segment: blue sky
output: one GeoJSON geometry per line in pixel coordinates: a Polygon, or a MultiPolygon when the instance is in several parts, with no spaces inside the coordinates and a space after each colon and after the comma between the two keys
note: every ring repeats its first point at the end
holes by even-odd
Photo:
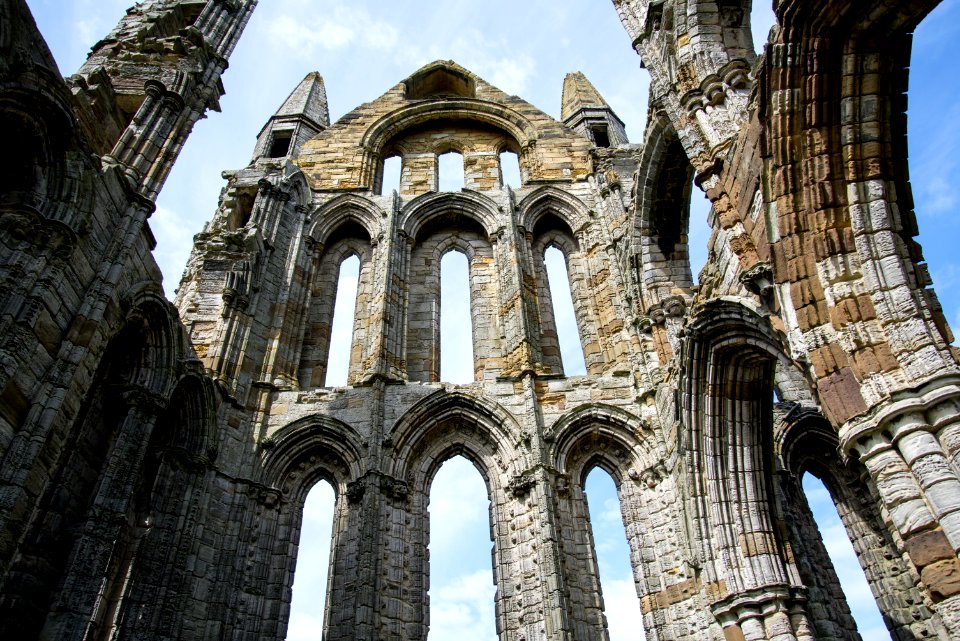
{"type": "MultiPolygon", "coordinates": [[[[212,113],[197,125],[169,179],[150,223],[158,241],[156,256],[165,276],[165,289],[171,298],[191,248],[192,237],[216,211],[222,171],[247,165],[258,131],[295,85],[309,72],[317,69],[324,77],[333,120],[359,104],[373,99],[423,65],[435,59],[452,59],[509,93],[519,95],[556,118],[565,73],[583,70],[626,124],[631,141],[640,142],[646,119],[647,79],[610,2],[602,0],[485,0],[378,0],[364,3],[345,0],[261,0],[224,76],[223,114],[212,113]]],[[[954,97],[958,76],[951,53],[960,36],[960,0],[947,0],[920,26],[915,42],[909,101],[911,173],[922,244],[948,321],[960,328],[960,258],[955,249],[960,218],[955,177],[960,169],[960,102],[954,97]]],[[[485,489],[478,473],[460,458],[442,467],[431,500],[432,513],[448,515],[431,526],[432,590],[431,641],[494,639],[489,533],[485,489]]],[[[587,483],[612,641],[636,639],[636,609],[614,488],[602,472],[594,472],[587,483]]],[[[132,0],[28,0],[64,75],[79,68],[90,46],[109,31],[132,0]]],[[[830,551],[847,556],[836,564],[866,641],[887,638],[857,566],[825,490],[806,480],[805,485],[830,551]]],[[[332,491],[322,485],[310,495],[304,521],[305,525],[299,567],[323,570],[329,544],[332,491]]],[[[318,638],[324,582],[298,571],[295,599],[302,604],[288,639],[318,638]]],[[[695,275],[705,259],[706,206],[701,194],[695,193],[690,238],[695,275]]],[[[763,40],[773,19],[770,9],[761,2],[754,10],[755,30],[763,40]]]]}

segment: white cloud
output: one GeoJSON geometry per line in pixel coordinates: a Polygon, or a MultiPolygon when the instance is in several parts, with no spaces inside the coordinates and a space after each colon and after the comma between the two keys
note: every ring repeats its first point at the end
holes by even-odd
{"type": "Polygon", "coordinates": [[[299,0],[286,7],[288,12],[274,16],[267,25],[266,32],[274,46],[309,56],[320,50],[333,51],[347,48],[384,50],[394,48],[399,42],[398,30],[392,25],[372,18],[366,9],[342,3],[324,7],[324,11],[317,11],[309,3],[299,0]]]}
{"type": "Polygon", "coordinates": [[[457,577],[450,581],[432,588],[430,592],[430,626],[429,637],[430,641],[496,641],[494,596],[495,591],[490,570],[479,570],[468,575],[457,577]]]}

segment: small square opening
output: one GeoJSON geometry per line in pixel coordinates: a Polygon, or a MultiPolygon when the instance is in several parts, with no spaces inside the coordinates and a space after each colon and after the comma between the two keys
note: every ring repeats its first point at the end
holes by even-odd
{"type": "Polygon", "coordinates": [[[591,127],[594,141],[597,147],[610,147],[610,143],[607,127],[591,127]]]}
{"type": "Polygon", "coordinates": [[[279,158],[287,156],[290,148],[292,132],[286,131],[284,132],[275,132],[273,135],[269,153],[269,158],[279,158]]]}

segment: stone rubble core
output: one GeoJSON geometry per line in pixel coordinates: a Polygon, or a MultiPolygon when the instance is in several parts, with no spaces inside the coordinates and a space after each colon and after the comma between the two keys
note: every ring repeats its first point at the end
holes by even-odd
{"type": "Polygon", "coordinates": [[[0,0],[0,118],[9,141],[0,192],[0,639],[284,639],[304,501],[314,483],[328,480],[337,495],[323,635],[327,640],[426,640],[428,629],[428,488],[443,461],[462,454],[482,472],[491,502],[497,633],[502,641],[602,640],[608,638],[583,482],[599,466],[616,480],[647,640],[850,641],[860,638],[799,482],[808,471],[827,485],[893,639],[960,639],[960,373],[956,352],[917,243],[906,156],[906,93],[912,30],[937,3],[890,1],[862,12],[854,3],[781,0],[763,56],[753,54],[748,2],[612,0],[651,78],[650,114],[642,143],[630,145],[621,121],[582,72],[564,78],[561,123],[450,61],[433,62],[331,125],[321,75],[309,73],[260,131],[249,165],[229,172],[215,214],[196,241],[173,304],[163,298],[148,220],[154,200],[193,125],[223,92],[220,78],[256,0],[148,0],[133,7],[75,75],[62,79],[23,0],[0,0]],[[454,249],[468,258],[474,382],[457,386],[440,381],[439,288],[441,257],[454,249]],[[565,377],[543,257],[552,246],[564,255],[587,374],[565,377]],[[339,267],[354,255],[361,264],[346,387],[325,387],[339,267]],[[692,188],[711,200],[709,260],[696,285],[688,261],[687,232],[692,188]],[[464,159],[464,189],[439,192],[438,156],[453,151],[464,159]],[[504,186],[499,159],[517,153],[523,186],[504,186]],[[383,193],[383,161],[400,157],[400,190],[383,193]]]}

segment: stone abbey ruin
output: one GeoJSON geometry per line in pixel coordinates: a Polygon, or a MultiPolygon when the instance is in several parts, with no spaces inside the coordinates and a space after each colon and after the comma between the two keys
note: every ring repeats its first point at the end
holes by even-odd
{"type": "Polygon", "coordinates": [[[450,61],[431,63],[331,125],[321,76],[309,74],[262,130],[251,163],[230,173],[216,212],[196,241],[174,303],[164,299],[147,218],[191,127],[222,95],[220,77],[257,0],[147,0],[132,8],[74,75],[61,77],[23,0],[0,0],[0,118],[6,138],[0,189],[0,639],[284,639],[304,496],[317,481],[328,480],[337,495],[324,630],[326,640],[425,640],[428,630],[429,484],[442,462],[462,454],[480,471],[490,496],[497,631],[502,641],[603,640],[607,635],[583,484],[589,470],[604,468],[616,481],[647,640],[852,641],[860,638],[798,481],[805,471],[827,485],[893,639],[960,639],[960,365],[918,246],[906,157],[906,92],[913,30],[937,0],[847,3],[824,0],[776,0],[777,24],[761,57],[752,50],[749,3],[738,0],[616,0],[595,10],[616,11],[651,77],[650,112],[643,140],[630,143],[617,116],[582,73],[565,78],[561,122],[450,61]],[[458,386],[439,381],[439,263],[449,250],[468,256],[475,380],[458,386]],[[347,386],[324,387],[338,270],[353,255],[361,262],[347,386]],[[584,376],[564,376],[543,257],[552,246],[563,252],[586,368],[584,376]],[[692,187],[711,200],[709,262],[696,281],[688,262],[687,227],[692,187]],[[437,190],[437,155],[463,154],[465,186],[452,194],[437,190]],[[499,158],[503,151],[518,154],[523,186],[504,186],[499,158]],[[382,190],[384,161],[401,157],[400,190],[382,190]]]}

